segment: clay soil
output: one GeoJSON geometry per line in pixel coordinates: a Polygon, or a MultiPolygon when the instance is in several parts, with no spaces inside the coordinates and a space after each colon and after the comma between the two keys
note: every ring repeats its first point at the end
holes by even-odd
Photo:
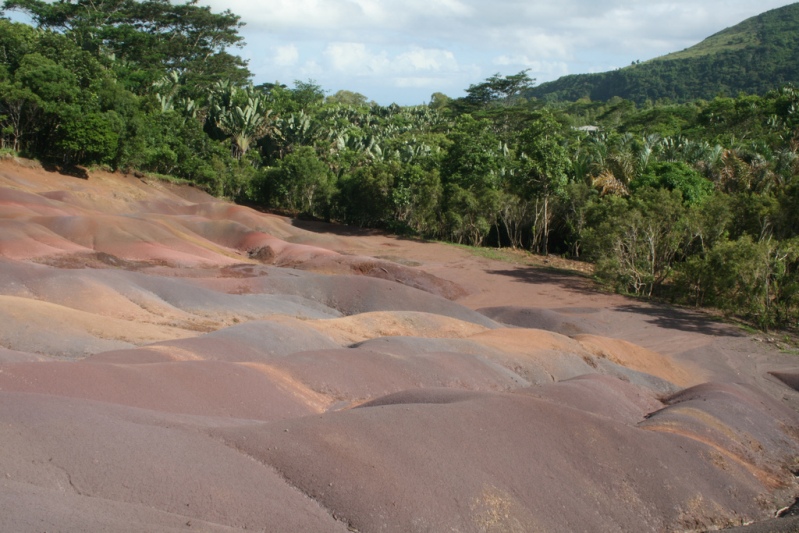
{"type": "Polygon", "coordinates": [[[29,161],[0,161],[0,494],[0,531],[280,531],[361,532],[700,531],[747,526],[773,531],[793,531],[796,518],[771,519],[799,496],[799,356],[788,347],[696,311],[630,299],[598,290],[585,264],[518,253],[496,253],[267,214],[212,198],[197,189],[96,171],[82,179],[46,172],[29,161]]]}

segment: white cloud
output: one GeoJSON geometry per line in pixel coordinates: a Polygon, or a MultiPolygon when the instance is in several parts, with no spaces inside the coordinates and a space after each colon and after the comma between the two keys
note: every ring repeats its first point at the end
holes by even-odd
{"type": "Polygon", "coordinates": [[[291,44],[290,45],[278,46],[275,52],[274,58],[274,62],[276,65],[284,67],[296,65],[299,59],[299,51],[295,45],[291,44]]]}
{"type": "Polygon", "coordinates": [[[393,79],[393,80],[397,87],[404,88],[424,88],[432,91],[442,86],[448,80],[436,77],[398,77],[393,79]]]}
{"type": "Polygon", "coordinates": [[[386,72],[389,65],[389,61],[386,52],[373,52],[367,49],[365,43],[358,43],[339,42],[329,44],[326,48],[323,53],[328,60],[332,68],[338,71],[353,75],[366,75],[371,74],[380,75],[386,72]]]}
{"type": "Polygon", "coordinates": [[[411,49],[398,55],[394,62],[394,66],[403,71],[427,71],[458,70],[458,64],[453,53],[447,50],[431,49],[424,49],[420,47],[412,47],[411,49]]]}
{"type": "Polygon", "coordinates": [[[606,65],[629,65],[632,60],[645,60],[690,46],[706,37],[764,11],[789,4],[792,0],[649,0],[561,0],[554,2],[519,0],[318,0],[199,0],[216,11],[228,9],[242,17],[248,48],[243,53],[257,77],[272,80],[277,76],[289,80],[313,76],[323,87],[356,90],[380,101],[402,100],[416,87],[427,87],[437,79],[443,84],[438,90],[452,95],[496,72],[496,67],[507,67],[509,73],[529,67],[540,83],[567,73],[585,72],[606,65]],[[399,97],[374,95],[374,90],[388,95],[391,85],[404,88],[399,97]],[[345,83],[355,79],[362,85],[350,87],[345,83]]]}
{"type": "Polygon", "coordinates": [[[364,22],[364,17],[361,8],[354,2],[350,0],[261,0],[257,1],[247,0],[212,0],[202,3],[221,9],[229,9],[249,25],[261,30],[275,31],[279,32],[334,28],[339,25],[345,27],[359,21],[364,22]]]}
{"type": "Polygon", "coordinates": [[[375,75],[380,76],[390,75],[394,76],[406,74],[414,75],[421,72],[456,72],[460,69],[453,52],[437,49],[427,49],[417,46],[411,46],[404,50],[391,54],[386,49],[372,49],[364,43],[337,42],[328,44],[323,53],[329,63],[330,67],[337,71],[355,76],[375,75]]]}

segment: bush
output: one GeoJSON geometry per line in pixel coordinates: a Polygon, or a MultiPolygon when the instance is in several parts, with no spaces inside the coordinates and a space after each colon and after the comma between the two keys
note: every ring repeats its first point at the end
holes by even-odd
{"type": "Polygon", "coordinates": [[[276,167],[268,169],[258,185],[253,192],[254,197],[258,198],[272,206],[287,209],[295,213],[304,213],[312,215],[327,211],[333,190],[334,178],[327,165],[319,159],[313,147],[303,146],[281,159],[276,167]]]}
{"type": "Polygon", "coordinates": [[[596,274],[601,281],[612,285],[621,292],[628,292],[638,295],[649,296],[668,279],[686,241],[687,219],[687,209],[682,202],[680,193],[675,191],[644,189],[636,196],[627,200],[618,198],[596,205],[588,215],[593,222],[583,234],[584,245],[589,255],[597,261],[596,274]]]}
{"type": "Polygon", "coordinates": [[[631,183],[631,189],[635,192],[646,188],[665,189],[671,191],[679,191],[687,204],[694,204],[702,201],[713,193],[714,185],[685,163],[681,162],[664,162],[651,165],[645,173],[631,183]]]}
{"type": "Polygon", "coordinates": [[[796,327],[799,314],[799,243],[796,239],[781,243],[773,240],[757,242],[747,235],[735,240],[723,240],[717,243],[705,257],[695,256],[680,266],[677,283],[684,292],[694,297],[697,304],[716,307],[729,316],[737,316],[750,320],[763,330],[775,327],[796,327]]]}

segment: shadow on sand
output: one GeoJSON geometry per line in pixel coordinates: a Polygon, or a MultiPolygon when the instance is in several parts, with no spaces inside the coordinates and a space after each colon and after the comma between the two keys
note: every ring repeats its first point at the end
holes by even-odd
{"type": "Polygon", "coordinates": [[[81,166],[69,165],[58,165],[50,163],[43,163],[42,168],[49,172],[56,172],[62,175],[87,180],[89,179],[89,175],[87,169],[81,166]]]}
{"type": "Polygon", "coordinates": [[[506,276],[515,279],[520,282],[534,284],[540,283],[560,285],[565,289],[586,294],[599,294],[600,292],[596,287],[592,281],[583,274],[545,267],[520,267],[516,268],[497,270],[486,270],[487,273],[506,276]]]}
{"type": "Polygon", "coordinates": [[[387,235],[384,231],[332,223],[316,220],[293,218],[291,220],[292,226],[308,231],[316,233],[326,233],[341,236],[364,236],[387,235]]]}
{"type": "MultiPolygon", "coordinates": [[[[714,336],[737,337],[743,337],[747,335],[733,326],[697,311],[677,308],[657,303],[631,303],[627,305],[608,307],[607,311],[636,314],[642,316],[645,321],[662,328],[697,333],[714,336]]],[[[487,272],[514,278],[520,282],[534,284],[539,283],[554,284],[568,290],[585,294],[603,294],[591,280],[583,274],[543,267],[521,267],[501,270],[491,270],[487,272]]]]}
{"type": "Polygon", "coordinates": [[[417,237],[405,235],[399,235],[382,229],[364,228],[319,220],[300,218],[292,218],[291,221],[292,226],[308,231],[316,233],[324,233],[339,236],[356,237],[379,236],[401,240],[425,242],[425,240],[417,237]]]}
{"type": "Polygon", "coordinates": [[[730,325],[696,311],[680,309],[661,304],[646,303],[648,304],[632,304],[613,307],[612,311],[627,313],[632,313],[647,317],[645,320],[650,323],[662,328],[697,333],[714,336],[737,337],[746,337],[745,333],[730,325]]]}

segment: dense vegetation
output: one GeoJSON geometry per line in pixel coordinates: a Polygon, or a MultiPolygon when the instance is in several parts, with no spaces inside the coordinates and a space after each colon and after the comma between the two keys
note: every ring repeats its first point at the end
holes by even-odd
{"type": "Polygon", "coordinates": [[[764,13],[725,30],[686,50],[644,62],[635,62],[627,67],[605,73],[570,75],[531,89],[526,96],[549,101],[573,101],[583,98],[606,101],[613,97],[621,97],[641,105],[649,101],[654,102],[667,99],[673,102],[686,102],[697,99],[710,99],[720,95],[734,96],[742,92],[753,94],[764,94],[778,84],[799,83],[799,64],[796,60],[799,54],[799,3],[764,13]]]}
{"type": "Polygon", "coordinates": [[[328,97],[313,81],[253,86],[245,64],[226,50],[240,43],[238,17],[228,12],[217,14],[194,3],[173,5],[167,0],[77,0],[71,1],[7,0],[4,6],[31,13],[37,28],[0,19],[0,136],[3,148],[63,168],[89,165],[179,177],[224,196],[271,208],[353,224],[477,245],[520,247],[594,262],[599,279],[623,292],[716,308],[749,319],[761,327],[796,327],[799,317],[799,91],[786,85],[758,96],[719,97],[682,104],[643,104],[615,97],[604,103],[587,99],[555,104],[525,98],[533,83],[525,71],[511,76],[496,75],[468,88],[466,97],[454,100],[436,92],[427,106],[407,107],[370,105],[365,96],[345,90],[328,97]]]}

